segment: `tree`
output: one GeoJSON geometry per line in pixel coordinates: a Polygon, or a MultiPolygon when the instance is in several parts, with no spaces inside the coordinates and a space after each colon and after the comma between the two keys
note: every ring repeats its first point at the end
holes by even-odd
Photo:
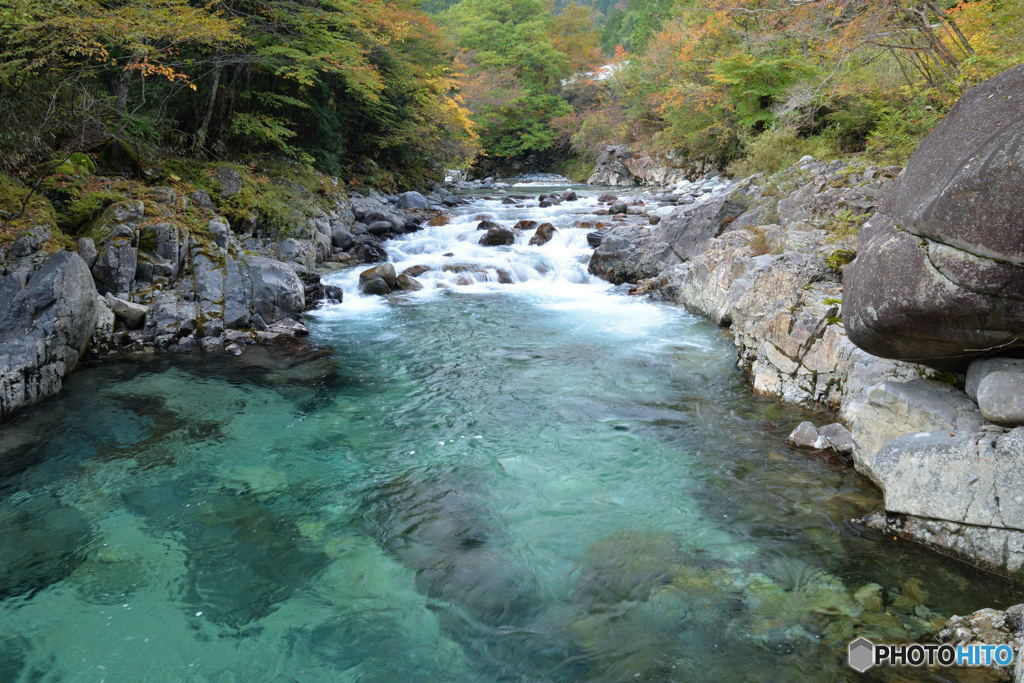
{"type": "Polygon", "coordinates": [[[577,51],[576,59],[586,61],[587,39],[570,32],[583,26],[580,10],[571,10],[567,18],[556,20],[553,16],[553,5],[543,0],[463,0],[438,17],[460,47],[460,60],[465,66],[465,85],[467,100],[477,123],[484,154],[497,158],[512,158],[553,149],[559,144],[559,135],[552,121],[571,112],[571,108],[558,93],[561,81],[573,71],[572,60],[556,43],[577,51]]]}

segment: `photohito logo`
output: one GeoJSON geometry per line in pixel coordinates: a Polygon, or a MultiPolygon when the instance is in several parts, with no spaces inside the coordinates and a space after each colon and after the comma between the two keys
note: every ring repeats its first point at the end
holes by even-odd
{"type": "Polygon", "coordinates": [[[1014,652],[1011,646],[979,644],[966,645],[936,644],[875,644],[865,638],[858,638],[848,644],[848,662],[850,667],[859,673],[863,673],[877,665],[918,667],[925,666],[942,666],[987,667],[994,666],[1009,667],[1014,661],[1014,652]]]}

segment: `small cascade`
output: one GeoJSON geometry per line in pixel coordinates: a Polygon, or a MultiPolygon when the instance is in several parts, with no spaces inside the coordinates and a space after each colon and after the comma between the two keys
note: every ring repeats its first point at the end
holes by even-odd
{"type": "MultiPolygon", "coordinates": [[[[611,226],[612,218],[594,214],[600,207],[597,190],[577,188],[578,199],[547,207],[539,206],[537,195],[541,192],[564,192],[568,186],[551,186],[557,176],[528,176],[502,183],[500,196],[475,197],[443,226],[431,226],[389,241],[386,245],[390,261],[398,274],[408,271],[423,285],[423,289],[392,295],[396,297],[431,297],[447,291],[486,292],[490,290],[555,295],[560,292],[572,298],[579,297],[582,288],[594,295],[612,287],[587,272],[592,249],[587,243],[587,234],[598,228],[611,226]],[[529,227],[517,231],[512,245],[486,246],[479,243],[485,232],[477,227],[485,219],[508,229],[530,220],[529,227]],[[556,229],[549,241],[540,245],[530,244],[537,227],[547,222],[556,229]]],[[[328,278],[329,283],[343,287],[346,302],[338,307],[356,311],[388,304],[388,298],[360,293],[359,275],[363,268],[354,268],[328,278]]]]}

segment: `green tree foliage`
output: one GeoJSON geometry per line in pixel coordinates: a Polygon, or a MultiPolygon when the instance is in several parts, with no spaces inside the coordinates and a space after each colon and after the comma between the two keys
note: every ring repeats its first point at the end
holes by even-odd
{"type": "Polygon", "coordinates": [[[583,28],[593,32],[592,14],[573,9],[556,16],[553,5],[547,0],[463,0],[439,16],[439,20],[458,45],[466,74],[464,86],[467,101],[477,123],[483,151],[490,157],[513,158],[554,149],[559,143],[559,135],[553,120],[571,113],[571,107],[560,94],[560,82],[573,72],[574,66],[581,67],[597,57],[596,33],[589,38],[579,33],[583,28]]]}
{"type": "Polygon", "coordinates": [[[667,19],[671,16],[675,7],[675,0],[629,0],[623,8],[611,8],[604,29],[602,45],[607,53],[612,54],[617,46],[621,46],[630,51],[642,51],[667,19]]]}
{"type": "Polygon", "coordinates": [[[607,18],[604,47],[626,46],[632,53],[619,56],[624,66],[607,86],[603,104],[583,113],[576,130],[589,132],[585,145],[594,148],[593,131],[610,130],[609,141],[621,142],[623,128],[606,125],[620,115],[625,117],[629,143],[672,154],[677,161],[709,162],[738,171],[770,170],[808,153],[820,156],[863,154],[886,163],[901,163],[966,88],[1024,60],[1024,11],[1019,0],[829,0],[796,3],[788,0],[631,0],[607,18]]]}
{"type": "Polygon", "coordinates": [[[459,163],[474,156],[475,135],[458,93],[447,42],[413,0],[86,0],[13,0],[0,6],[0,29],[6,37],[0,50],[0,168],[10,169],[74,149],[87,149],[113,137],[144,148],[220,156],[260,151],[287,155],[339,174],[423,177],[445,164],[459,163]]]}

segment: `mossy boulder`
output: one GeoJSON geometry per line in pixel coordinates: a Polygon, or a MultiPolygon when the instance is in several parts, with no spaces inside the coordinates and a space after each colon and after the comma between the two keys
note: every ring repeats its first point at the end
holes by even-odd
{"type": "Polygon", "coordinates": [[[118,139],[110,139],[98,150],[96,169],[99,174],[107,175],[123,176],[129,178],[137,178],[143,176],[143,167],[140,155],[136,149],[125,141],[118,139]]]}

